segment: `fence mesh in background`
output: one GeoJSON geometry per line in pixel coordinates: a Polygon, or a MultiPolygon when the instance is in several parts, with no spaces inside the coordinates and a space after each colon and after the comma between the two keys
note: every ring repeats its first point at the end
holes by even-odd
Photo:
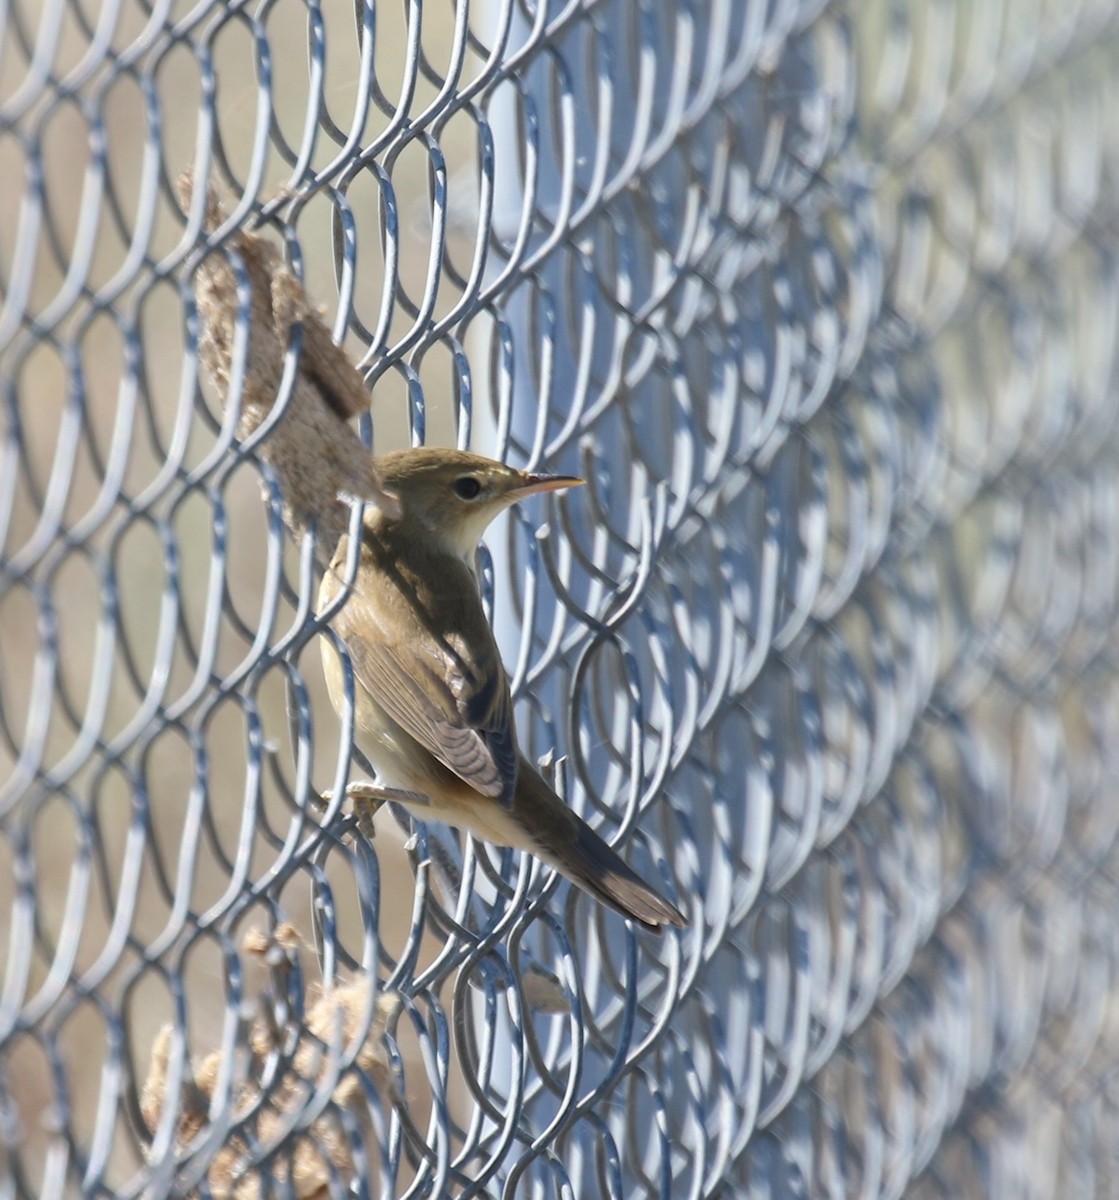
{"type": "Polygon", "coordinates": [[[1108,0],[487,2],[8,0],[0,36],[0,344],[3,354],[0,597],[0,1123],[4,1195],[1076,1197],[1119,1194],[1119,887],[1118,463],[1116,449],[1119,6],[1108,0]],[[567,797],[691,916],[682,934],[637,934],[528,862],[383,811],[372,844],[311,800],[343,781],[348,752],[321,685],[311,546],[289,536],[263,441],[237,441],[237,378],[227,397],[199,365],[198,270],[243,227],[271,240],[367,379],[376,448],[427,440],[586,476],[589,487],[493,536],[486,575],[528,753],[551,758],[567,797]],[[175,182],[185,168],[214,188],[230,218],[212,238],[187,219],[175,182]]]}

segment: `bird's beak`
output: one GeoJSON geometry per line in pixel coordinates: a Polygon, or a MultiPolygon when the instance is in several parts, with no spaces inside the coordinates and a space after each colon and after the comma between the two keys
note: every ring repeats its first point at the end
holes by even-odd
{"type": "Polygon", "coordinates": [[[557,491],[584,485],[584,480],[578,477],[559,475],[525,474],[522,478],[522,482],[511,489],[508,494],[510,500],[514,502],[538,493],[557,491]]]}

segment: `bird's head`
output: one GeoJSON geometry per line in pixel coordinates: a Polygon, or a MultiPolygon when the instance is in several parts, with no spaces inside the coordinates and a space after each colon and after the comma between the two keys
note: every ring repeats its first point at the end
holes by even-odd
{"type": "Polygon", "coordinates": [[[398,496],[402,521],[417,521],[458,556],[471,563],[479,541],[488,525],[505,509],[530,495],[580,486],[584,481],[574,476],[533,474],[466,451],[434,447],[423,447],[387,453],[376,460],[383,487],[398,496]]]}

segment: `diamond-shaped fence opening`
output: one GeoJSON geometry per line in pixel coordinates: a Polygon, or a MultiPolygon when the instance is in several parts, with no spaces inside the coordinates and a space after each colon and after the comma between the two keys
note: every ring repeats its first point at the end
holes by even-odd
{"type": "Polygon", "coordinates": [[[0,1131],[4,1196],[1101,1196],[1119,1193],[1119,886],[1119,437],[1119,6],[1112,0],[513,2],[10,0],[0,34],[0,963],[0,1131]],[[560,791],[691,923],[659,938],[600,908],[534,861],[386,806],[364,830],[341,798],[363,767],[351,758],[352,702],[336,717],[322,684],[321,643],[342,644],[315,595],[348,518],[338,481],[371,479],[366,443],[378,451],[424,441],[586,478],[585,489],[527,505],[491,530],[479,575],[513,686],[520,744],[560,791]]]}

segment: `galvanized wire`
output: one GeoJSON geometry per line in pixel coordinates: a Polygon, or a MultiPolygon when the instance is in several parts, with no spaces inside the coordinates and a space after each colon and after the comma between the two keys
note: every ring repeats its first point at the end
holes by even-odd
{"type": "Polygon", "coordinates": [[[0,39],[0,341],[4,413],[0,489],[0,876],[5,964],[0,1003],[0,1117],[4,1195],[1095,1196],[1119,1194],[1117,865],[1119,497],[1117,438],[1119,5],[1110,0],[590,3],[155,3],[8,2],[0,39]],[[396,815],[368,842],[321,794],[359,772],[320,685],[313,543],[292,538],[263,444],[237,441],[238,380],[226,395],[199,365],[198,264],[250,224],[272,237],[367,378],[374,445],[440,441],[586,475],[589,487],[548,510],[529,510],[491,539],[485,574],[528,751],[554,765],[557,787],[692,919],[679,936],[638,935],[533,864],[396,815]],[[184,213],[173,183],[186,166],[222,195],[230,219],[211,239],[184,213]]]}

